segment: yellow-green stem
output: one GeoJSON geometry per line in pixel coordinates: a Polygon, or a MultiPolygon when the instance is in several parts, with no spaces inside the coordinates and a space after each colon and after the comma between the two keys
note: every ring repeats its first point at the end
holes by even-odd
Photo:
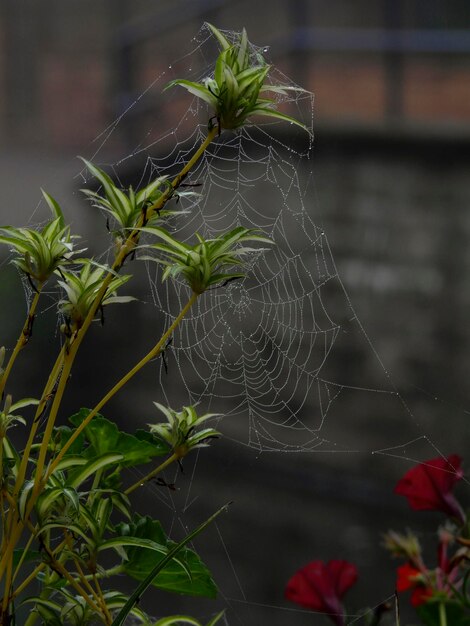
{"type": "Polygon", "coordinates": [[[61,350],[51,371],[40,401],[36,411],[30,431],[27,443],[24,450],[13,492],[13,496],[16,498],[24,482],[28,463],[35,436],[40,423],[40,419],[49,397],[53,390],[59,376],[62,367],[66,349],[65,344],[61,350]]]}
{"type": "Polygon", "coordinates": [[[35,481],[24,515],[24,519],[18,519],[15,524],[12,519],[11,529],[9,536],[9,541],[7,547],[0,563],[0,578],[2,577],[6,566],[8,579],[8,573],[14,549],[22,533],[22,531],[33,509],[37,499],[41,492],[43,486],[47,481],[47,479],[42,480],[42,475],[49,443],[58,410],[68,379],[73,362],[74,354],[66,353],[64,363],[59,382],[54,398],[40,449],[38,461],[36,467],[35,481]]]}
{"type": "Polygon", "coordinates": [[[102,608],[103,614],[106,622],[106,626],[110,626],[113,620],[109,610],[106,604],[106,600],[105,599],[98,579],[96,575],[97,574],[93,574],[93,581],[95,585],[96,594],[99,599],[99,603],[102,608]]]}
{"type": "Polygon", "coordinates": [[[13,568],[12,558],[7,563],[6,569],[6,573],[4,589],[4,594],[2,604],[2,615],[6,615],[8,612],[8,607],[11,601],[12,572],[13,568]]]}
{"type": "MultiPolygon", "coordinates": [[[[65,353],[65,345],[59,354],[51,371],[38,406],[35,415],[30,431],[27,443],[24,450],[17,476],[12,496],[13,502],[16,502],[20,490],[25,480],[26,472],[35,435],[39,426],[40,418],[47,402],[49,396],[53,389],[62,366],[63,357],[65,353]]],[[[2,538],[1,550],[2,558],[0,562],[0,578],[4,575],[6,552],[12,554],[18,540],[21,535],[23,525],[18,522],[14,525],[14,507],[10,507],[6,522],[6,528],[2,538]]]]}
{"type": "Polygon", "coordinates": [[[75,430],[50,465],[43,482],[47,482],[48,479],[67,452],[70,447],[93,418],[110,399],[137,373],[150,361],[159,355],[164,348],[171,335],[181,322],[193,304],[197,299],[199,294],[193,293],[188,301],[173,322],[154,347],[123,377],[114,386],[100,401],[83,421],[75,430]]]}
{"type": "Polygon", "coordinates": [[[13,583],[17,577],[25,558],[26,558],[28,552],[34,539],[34,535],[32,534],[31,534],[26,544],[22,549],[22,553],[18,563],[14,571],[12,579],[13,583]]]}
{"type": "Polygon", "coordinates": [[[439,626],[447,626],[447,622],[446,609],[444,602],[440,602],[439,605],[439,626]]]}
{"type": "MultiPolygon", "coordinates": [[[[99,607],[93,602],[85,590],[81,586],[77,580],[73,577],[59,560],[55,558],[55,553],[57,550],[51,550],[47,544],[43,543],[43,549],[49,559],[49,567],[61,576],[66,579],[91,608],[99,614],[101,611],[99,607]]],[[[37,529],[28,521],[25,523],[32,534],[36,536],[37,529]]]]}
{"type": "MultiPolygon", "coordinates": [[[[3,548],[3,538],[6,533],[6,519],[4,504],[4,500],[3,489],[4,485],[2,483],[0,491],[0,509],[1,521],[2,541],[0,545],[0,555],[3,548]]],[[[0,468],[3,468],[3,456],[4,440],[3,436],[0,440],[0,468]]]]}
{"type": "MultiPolygon", "coordinates": [[[[49,444],[51,439],[56,418],[69,377],[76,352],[70,352],[65,354],[64,362],[56,392],[55,392],[39,451],[38,461],[37,462],[35,476],[35,486],[33,490],[33,494],[38,491],[42,482],[42,478],[49,444]]],[[[29,516],[27,512],[26,517],[29,516]]]]}
{"type": "Polygon", "coordinates": [[[46,564],[45,563],[41,563],[34,568],[34,569],[28,576],[15,590],[11,597],[12,600],[22,593],[22,592],[29,584],[37,579],[37,575],[45,568],[46,564]]]}
{"type": "MultiPolygon", "coordinates": [[[[77,558],[74,558],[74,562],[80,581],[83,586],[93,598],[97,605],[102,608],[102,599],[99,594],[97,594],[90,583],[87,579],[85,575],[77,558]]],[[[67,543],[71,549],[71,545],[68,540],[67,543]]],[[[103,607],[107,610],[105,603],[103,607]]]]}
{"type": "Polygon", "coordinates": [[[81,586],[78,582],[59,561],[55,560],[51,552],[46,549],[46,551],[51,560],[51,567],[56,571],[69,582],[69,583],[75,590],[85,601],[90,607],[94,611],[99,614],[101,614],[101,610],[92,600],[88,594],[81,586]]]}
{"type": "MultiPolygon", "coordinates": [[[[8,611],[8,607],[11,601],[13,566],[13,550],[8,548],[2,558],[10,553],[10,555],[5,557],[7,558],[5,567],[6,571],[6,575],[4,587],[4,595],[2,601],[2,615],[7,615],[8,611]]],[[[10,510],[17,514],[16,502],[6,490],[4,493],[9,504],[10,510]]]]}
{"type": "Polygon", "coordinates": [[[19,337],[3,373],[0,378],[0,398],[4,391],[7,381],[19,352],[24,348],[29,339],[37,305],[38,304],[43,284],[39,284],[36,291],[19,337]]]}
{"type": "MultiPolygon", "coordinates": [[[[39,495],[43,484],[41,480],[41,476],[44,469],[45,459],[47,453],[48,445],[57,413],[73,362],[73,356],[65,351],[64,361],[58,385],[54,397],[40,450],[38,461],[36,468],[35,483],[30,496],[23,519],[19,518],[15,521],[11,508],[9,514],[8,536],[6,540],[6,548],[2,556],[0,563],[0,580],[12,559],[13,552],[21,536],[25,523],[28,519],[39,495]]],[[[22,461],[26,463],[28,459],[24,453],[22,461]]],[[[20,489],[22,485],[17,481],[20,489]]],[[[33,423],[32,430],[36,427],[33,423]]],[[[39,421],[35,418],[35,422],[39,421]]]]}
{"type": "Polygon", "coordinates": [[[137,489],[142,486],[147,482],[152,479],[172,463],[177,460],[178,460],[179,456],[175,453],[174,453],[169,457],[162,463],[156,468],[138,481],[129,487],[124,491],[125,495],[129,495],[137,489]]]}
{"type": "MultiPolygon", "coordinates": [[[[181,183],[187,174],[197,162],[214,139],[219,131],[217,126],[210,129],[204,141],[193,156],[174,179],[171,183],[172,190],[176,189],[181,183]]],[[[147,209],[147,219],[149,219],[154,212],[162,208],[161,197],[156,203],[147,209]]]]}
{"type": "MultiPolygon", "coordinates": [[[[39,573],[46,567],[46,563],[43,562],[36,566],[36,567],[30,574],[14,591],[11,598],[13,600],[24,591],[30,583],[36,580],[39,573]]],[[[31,612],[24,626],[32,626],[36,621],[38,614],[34,612],[31,612]]],[[[64,540],[52,550],[52,555],[61,554],[63,549],[66,544],[66,540],[64,540]]],[[[48,596],[52,592],[44,587],[41,593],[41,597],[48,596]]],[[[56,572],[54,576],[57,576],[56,572]]]]}

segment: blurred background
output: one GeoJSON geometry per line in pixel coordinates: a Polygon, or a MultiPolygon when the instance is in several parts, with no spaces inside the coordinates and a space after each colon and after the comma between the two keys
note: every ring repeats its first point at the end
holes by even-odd
{"type": "MultiPolygon", "coordinates": [[[[313,152],[303,175],[308,179],[310,218],[325,231],[345,291],[333,290],[326,305],[343,331],[326,363],[329,376],[366,390],[394,389],[398,397],[376,393],[342,394],[323,428],[328,441],[343,444],[340,450],[297,455],[261,454],[223,439],[199,457],[194,479],[190,464],[178,484],[197,480],[198,501],[183,513],[178,497],[164,514],[177,537],[228,499],[236,502],[211,538],[200,540],[196,546],[211,567],[222,592],[216,605],[154,594],[146,605],[156,615],[188,609],[201,617],[226,606],[229,624],[325,624],[324,617],[293,611],[283,599],[284,583],[298,567],[313,559],[345,558],[358,564],[361,579],[350,595],[350,613],[390,598],[394,589],[394,565],[380,546],[380,533],[390,528],[416,528],[424,542],[431,541],[440,516],[411,514],[400,498],[391,496],[394,484],[413,461],[456,452],[466,456],[468,436],[470,214],[470,6],[467,0],[277,0],[255,2],[243,0],[68,0],[4,0],[0,6],[0,148],[1,222],[17,225],[43,220],[47,214],[40,202],[40,186],[57,198],[77,231],[83,233],[91,249],[107,239],[102,223],[79,195],[81,166],[74,156],[96,157],[99,165],[111,164],[125,181],[137,175],[122,159],[142,144],[150,145],[177,124],[188,103],[169,98],[151,86],[191,49],[204,20],[235,32],[246,26],[251,42],[269,47],[268,59],[298,84],[315,93],[313,152]]],[[[72,411],[97,399],[96,379],[107,389],[124,368],[112,349],[139,356],[151,315],[150,306],[129,326],[127,314],[110,313],[98,344],[93,343],[93,366],[84,355],[76,370],[77,392],[67,398],[66,410],[72,411]]],[[[1,342],[11,348],[21,323],[16,311],[25,311],[23,288],[2,252],[1,307],[1,342]]],[[[38,386],[36,353],[42,349],[52,361],[59,336],[47,306],[37,322],[34,346],[25,351],[15,385],[38,386]]],[[[116,399],[105,413],[123,423],[134,418],[156,377],[152,371],[130,386],[128,400],[116,399]]],[[[170,145],[161,140],[145,153],[162,159],[170,145]]]]}

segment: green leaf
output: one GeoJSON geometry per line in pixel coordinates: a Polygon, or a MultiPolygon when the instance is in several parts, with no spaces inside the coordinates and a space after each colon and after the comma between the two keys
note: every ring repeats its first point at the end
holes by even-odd
{"type": "Polygon", "coordinates": [[[184,79],[180,79],[171,81],[164,89],[170,88],[174,86],[181,86],[185,88],[188,92],[202,99],[215,109],[217,106],[217,100],[213,94],[203,85],[196,83],[184,79]]]}
{"type": "Polygon", "coordinates": [[[53,487],[43,492],[36,503],[36,508],[39,516],[43,519],[53,511],[58,501],[60,502],[60,498],[69,503],[73,510],[78,514],[79,508],[79,499],[78,495],[74,489],[70,489],[66,487],[59,486],[57,487],[53,487]]]}
{"type": "Polygon", "coordinates": [[[231,46],[230,42],[226,39],[226,38],[216,27],[211,24],[207,22],[206,23],[206,24],[211,31],[212,33],[217,39],[222,49],[225,50],[229,49],[231,46]]]}
{"type": "Polygon", "coordinates": [[[298,126],[304,130],[309,132],[308,128],[302,123],[290,116],[279,112],[270,108],[259,107],[252,110],[250,114],[255,115],[267,116],[276,118],[282,121],[287,121],[293,124],[298,126]]]}
{"type": "Polygon", "coordinates": [[[61,229],[64,229],[66,225],[62,211],[60,206],[56,200],[49,194],[45,190],[41,189],[42,194],[48,205],[55,219],[59,221],[59,225],[61,229]]]}
{"type": "Polygon", "coordinates": [[[74,471],[69,473],[67,480],[67,485],[73,488],[77,488],[91,476],[100,470],[121,463],[123,458],[122,454],[114,454],[105,454],[97,457],[93,456],[87,464],[74,471]]]}
{"type": "MultiPolygon", "coordinates": [[[[109,453],[121,454],[122,458],[120,465],[130,467],[149,462],[155,457],[165,455],[169,448],[156,440],[143,440],[135,436],[119,430],[115,424],[98,413],[85,428],[83,432],[85,438],[89,444],[84,453],[84,457],[91,458],[109,453]]],[[[69,418],[70,422],[78,427],[91,411],[83,407],[79,412],[69,418]]]]}
{"type": "Polygon", "coordinates": [[[164,554],[168,553],[166,547],[151,540],[146,538],[127,536],[118,536],[111,539],[107,540],[100,544],[99,551],[107,549],[116,549],[124,546],[131,547],[143,548],[147,550],[152,550],[164,554]]]}
{"type": "MultiPolygon", "coordinates": [[[[197,596],[216,597],[217,590],[209,571],[196,554],[190,549],[182,548],[178,555],[178,559],[183,564],[190,575],[174,560],[169,562],[152,582],[153,585],[159,588],[180,593],[197,596]]],[[[132,524],[120,524],[117,531],[122,535],[127,535],[149,539],[169,550],[175,546],[174,542],[168,540],[159,522],[148,517],[143,517],[136,515],[132,524]]],[[[137,580],[144,580],[163,557],[157,557],[153,551],[147,549],[130,547],[127,551],[129,561],[123,563],[123,569],[128,575],[137,580]]]]}
{"type": "MultiPolygon", "coordinates": [[[[166,556],[161,560],[152,568],[144,579],[131,595],[126,603],[113,621],[111,626],[122,626],[127,616],[131,611],[142,595],[153,582],[159,573],[165,571],[166,566],[170,563],[174,556],[181,553],[185,548],[186,545],[207,528],[222,512],[226,511],[228,505],[225,505],[217,511],[194,530],[181,540],[178,544],[174,544],[166,556]]],[[[211,581],[213,586],[215,587],[213,581],[211,581]]]]}
{"type": "Polygon", "coordinates": [[[54,473],[68,469],[85,465],[87,463],[87,459],[80,456],[74,455],[66,455],[57,465],[53,473],[54,473]]]}
{"type": "Polygon", "coordinates": [[[37,405],[39,404],[39,400],[32,398],[25,398],[11,405],[10,410],[9,412],[12,413],[16,410],[23,407],[31,405],[37,405]]]}
{"type": "MultiPolygon", "coordinates": [[[[54,443],[58,450],[62,449],[63,447],[69,440],[74,431],[75,430],[67,426],[59,426],[54,429],[54,443]]],[[[83,434],[80,434],[67,451],[64,460],[69,456],[77,456],[82,454],[84,446],[84,438],[83,434]]]]}
{"type": "Polygon", "coordinates": [[[49,600],[37,596],[28,598],[25,599],[22,604],[29,603],[34,603],[35,607],[34,608],[43,620],[43,624],[47,624],[47,626],[63,626],[63,623],[60,617],[60,605],[49,600]]]}

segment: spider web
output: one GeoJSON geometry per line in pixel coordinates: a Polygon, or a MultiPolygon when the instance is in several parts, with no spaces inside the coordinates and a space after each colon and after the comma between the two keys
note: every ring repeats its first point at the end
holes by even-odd
{"type": "MultiPolygon", "coordinates": [[[[259,129],[254,140],[253,129],[244,129],[206,155],[194,174],[194,180],[204,180],[201,192],[203,200],[177,235],[183,236],[187,229],[210,237],[238,226],[261,229],[274,243],[272,249],[261,251],[253,255],[246,269],[246,278],[207,292],[200,298],[190,316],[176,332],[167,361],[172,374],[169,388],[165,362],[160,364],[161,386],[170,405],[175,386],[180,399],[182,385],[189,402],[209,402],[210,410],[219,411],[222,406],[228,422],[240,424],[238,416],[247,418],[248,425],[237,429],[239,438],[246,429],[246,444],[259,450],[316,446],[321,442],[317,435],[334,394],[321,376],[322,368],[339,332],[339,326],[330,316],[323,300],[324,289],[337,277],[324,232],[312,223],[305,206],[298,171],[299,154],[283,155],[284,146],[273,146],[268,134],[259,129]],[[320,420],[307,422],[301,416],[307,400],[311,403],[314,394],[321,409],[320,420]],[[294,442],[296,431],[300,432],[299,443],[294,442]]],[[[188,297],[186,285],[166,285],[162,292],[158,274],[150,266],[155,304],[169,321],[188,297]]]]}
{"type": "MultiPolygon", "coordinates": [[[[238,226],[257,229],[272,239],[273,245],[252,255],[245,269],[246,277],[203,294],[179,328],[158,367],[163,399],[170,406],[199,403],[211,411],[224,414],[223,434],[258,450],[311,450],[323,444],[321,429],[331,405],[341,389],[322,377],[323,367],[340,331],[340,325],[329,313],[324,296],[328,289],[339,289],[338,277],[325,234],[313,221],[310,162],[312,145],[313,93],[293,90],[279,98],[279,108],[305,123],[309,132],[285,122],[251,124],[235,132],[225,132],[214,141],[185,181],[200,195],[198,200],[181,198],[180,205],[188,213],[173,224],[173,234],[184,241],[192,241],[196,231],[208,239],[238,226]]],[[[209,110],[195,98],[172,133],[145,145],[141,144],[117,166],[146,154],[145,179],[160,175],[175,175],[206,137],[209,110]],[[165,146],[164,156],[153,156],[165,146]]],[[[149,263],[148,270],[153,300],[167,326],[189,298],[187,285],[173,281],[162,284],[159,266],[149,263]]],[[[210,66],[204,67],[194,77],[195,57],[206,61],[207,31],[202,29],[195,51],[170,67],[171,74],[200,79],[208,75],[210,66]]],[[[274,83],[298,87],[274,69],[270,75],[274,83]]],[[[254,58],[262,49],[253,47],[251,52],[254,58]]],[[[186,98],[181,91],[172,98],[186,98]]]]}
{"type": "MultiPolygon", "coordinates": [[[[178,207],[185,214],[171,221],[170,229],[176,238],[193,243],[196,231],[208,239],[237,226],[257,229],[272,240],[273,245],[262,248],[247,261],[244,278],[204,293],[175,332],[162,357],[156,363],[158,381],[151,398],[176,408],[186,404],[200,404],[202,409],[224,415],[220,425],[225,437],[259,452],[357,451],[363,447],[356,420],[341,418],[345,406],[358,408],[365,401],[384,410],[384,398],[389,398],[387,413],[394,416],[394,423],[420,425],[395,386],[390,375],[357,316],[339,276],[326,233],[316,215],[318,211],[313,170],[313,126],[314,98],[273,66],[267,80],[291,87],[287,94],[276,94],[278,108],[306,125],[308,132],[283,121],[258,118],[237,131],[225,131],[213,141],[183,183],[194,194],[180,197],[178,207]],[[342,336],[348,335],[350,343],[365,343],[377,367],[365,385],[359,374],[342,363],[342,336]],[[352,436],[336,438],[341,429],[352,436]]],[[[100,165],[111,167],[115,178],[126,177],[125,170],[140,172],[136,188],[162,175],[175,176],[204,141],[211,112],[205,104],[177,87],[165,92],[169,80],[183,78],[200,81],[211,75],[217,50],[212,34],[205,25],[193,40],[192,50],[161,71],[128,108],[95,139],[96,150],[88,157],[100,165]],[[127,155],[112,164],[99,162],[101,153],[130,117],[142,118],[140,140],[127,155]],[[182,115],[168,132],[168,115],[173,120],[179,111],[182,115]],[[145,112],[159,110],[158,118],[145,112]]],[[[147,277],[151,298],[165,327],[169,326],[191,295],[185,283],[176,281],[162,282],[160,265],[147,263],[147,277]]],[[[392,430],[384,425],[368,427],[369,454],[375,451],[386,454],[385,440],[393,448],[392,430]]],[[[250,45],[253,60],[269,49],[250,45]]],[[[223,30],[227,39],[236,41],[239,34],[223,30]]]]}
{"type": "MultiPolygon", "coordinates": [[[[441,452],[426,435],[408,438],[399,428],[405,422],[424,432],[393,384],[392,379],[361,324],[344,289],[325,232],[317,221],[311,135],[288,123],[258,120],[236,132],[225,132],[213,142],[184,182],[200,196],[180,197],[179,206],[186,214],[171,222],[171,233],[185,241],[194,241],[194,232],[209,238],[239,225],[260,230],[274,242],[251,256],[242,279],[203,293],[175,333],[162,358],[155,362],[158,381],[151,398],[178,409],[183,405],[198,403],[203,411],[220,412],[223,437],[256,452],[298,452],[337,451],[370,454],[390,460],[417,460],[441,452]],[[353,370],[330,363],[345,333],[353,333],[370,348],[376,368],[366,384],[353,370]],[[367,451],[359,417],[351,408],[365,401],[383,411],[386,398],[389,412],[400,416],[390,425],[368,425],[367,451]]],[[[163,119],[181,110],[181,118],[169,133],[158,122],[143,116],[141,141],[126,156],[112,165],[117,176],[126,168],[143,170],[141,185],[160,175],[174,176],[205,139],[211,111],[176,88],[157,100],[155,96],[173,78],[202,79],[210,74],[215,48],[207,28],[201,29],[190,52],[160,73],[123,114],[97,138],[95,154],[89,157],[96,162],[111,138],[144,101],[154,102],[163,119]]],[[[293,611],[299,623],[311,623],[311,613],[250,600],[245,593],[247,574],[228,538],[218,530],[219,546],[226,556],[226,581],[232,576],[232,583],[223,587],[222,598],[236,624],[252,624],[277,612],[293,611]]],[[[160,266],[148,262],[146,269],[151,298],[165,327],[169,326],[189,298],[188,286],[175,280],[162,283],[160,266]]],[[[147,487],[169,510],[174,527],[186,529],[193,502],[205,492],[195,478],[196,469],[204,471],[204,462],[198,454],[185,494],[164,493],[153,484],[147,487]]],[[[314,97],[310,93],[294,91],[280,98],[279,109],[302,121],[312,131],[314,97]]],[[[273,70],[272,82],[296,86],[282,74],[273,70]]],[[[327,482],[344,495],[349,485],[331,483],[331,475],[327,482]]],[[[351,624],[361,620],[359,615],[350,615],[351,624]]],[[[321,473],[314,488],[321,491],[321,473]]],[[[266,50],[252,47],[252,55],[266,50]]],[[[333,463],[342,463],[335,454],[333,463]]],[[[231,39],[237,35],[223,31],[231,39]]]]}

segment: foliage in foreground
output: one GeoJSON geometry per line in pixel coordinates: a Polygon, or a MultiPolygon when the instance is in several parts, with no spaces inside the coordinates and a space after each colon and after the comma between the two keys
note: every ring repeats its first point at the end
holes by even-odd
{"type": "MultiPolygon", "coordinates": [[[[225,130],[239,128],[255,114],[301,124],[277,110],[275,100],[264,97],[265,92],[285,94],[291,87],[266,83],[270,69],[259,54],[254,55],[244,30],[233,44],[215,27],[209,26],[221,49],[213,74],[200,85],[179,79],[170,85],[181,85],[210,105],[207,138],[172,181],[161,175],[140,190],[119,188],[107,173],[86,160],[85,165],[100,185],[99,191],[83,190],[92,204],[105,213],[113,239],[114,261],[107,267],[83,256],[56,200],[43,192],[53,218],[41,229],[0,227],[0,241],[10,249],[13,263],[32,286],[32,296],[20,336],[12,352],[0,349],[0,392],[4,406],[0,416],[0,512],[1,516],[0,575],[3,591],[0,607],[0,626],[11,626],[26,606],[31,611],[24,625],[31,626],[39,620],[49,626],[84,626],[94,624],[118,626],[128,619],[146,626],[203,625],[194,618],[180,615],[151,619],[137,604],[150,584],[160,589],[195,596],[216,597],[217,588],[208,568],[187,544],[225,510],[224,506],[177,544],[168,537],[158,520],[136,512],[131,496],[173,463],[178,463],[194,449],[204,447],[219,434],[210,423],[215,414],[201,414],[194,406],[172,408],[156,405],[166,419],[134,434],[119,430],[115,423],[100,414],[107,402],[151,360],[162,354],[171,336],[198,298],[209,288],[223,288],[228,282],[244,278],[244,261],[271,243],[265,235],[241,225],[217,237],[205,238],[195,232],[195,242],[177,241],[164,221],[176,212],[174,198],[193,192],[181,191],[179,186],[213,140],[225,130]],[[132,275],[120,273],[125,261],[127,270],[142,257],[163,266],[162,279],[182,281],[187,286],[188,300],[158,341],[146,349],[148,353],[91,408],[82,408],[65,423],[57,421],[76,355],[92,322],[102,317],[104,307],[134,300],[122,290],[127,288],[132,275]],[[33,339],[33,323],[46,286],[48,295],[55,289],[62,341],[40,398],[13,399],[9,391],[10,377],[19,354],[33,339]],[[27,425],[23,445],[14,445],[9,432],[13,425],[27,425]],[[129,595],[120,590],[119,575],[135,579],[135,591],[129,595]],[[140,240],[143,231],[148,239],[145,244],[140,240]],[[133,482],[136,470],[141,478],[133,482]]],[[[214,626],[222,620],[223,613],[216,614],[205,625],[214,626]]]]}

